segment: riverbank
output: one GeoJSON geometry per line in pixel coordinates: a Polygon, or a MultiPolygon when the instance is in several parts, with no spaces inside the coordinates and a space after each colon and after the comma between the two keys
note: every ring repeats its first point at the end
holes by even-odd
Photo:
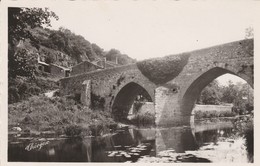
{"type": "Polygon", "coordinates": [[[82,137],[51,136],[50,135],[45,137],[39,136],[11,135],[8,142],[9,152],[9,161],[34,161],[63,162],[67,161],[90,162],[146,162],[150,163],[154,162],[158,163],[171,162],[200,162],[227,163],[232,162],[243,163],[252,162],[253,156],[247,152],[248,146],[246,143],[246,138],[242,136],[235,136],[237,132],[233,130],[233,126],[229,126],[229,122],[225,127],[224,125],[218,126],[215,122],[215,128],[207,128],[208,124],[204,123],[206,130],[199,131],[195,129],[184,127],[158,128],[140,128],[132,127],[116,130],[111,134],[106,134],[102,136],[94,137],[90,136],[82,137]],[[42,149],[38,147],[42,145],[42,149]]]}
{"type": "Polygon", "coordinates": [[[102,134],[108,132],[117,126],[116,122],[112,119],[111,115],[107,112],[99,110],[95,110],[95,111],[85,107],[72,98],[67,97],[54,97],[50,98],[43,96],[35,96],[21,102],[16,103],[8,105],[8,128],[9,132],[30,133],[34,133],[39,134],[49,132],[49,133],[64,134],[68,136],[90,135],[94,136],[102,134]]]}

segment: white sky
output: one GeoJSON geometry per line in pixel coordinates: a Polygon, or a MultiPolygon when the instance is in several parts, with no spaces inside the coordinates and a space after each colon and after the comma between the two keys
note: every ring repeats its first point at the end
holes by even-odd
{"type": "MultiPolygon", "coordinates": [[[[190,1],[190,3],[169,1],[129,1],[125,2],[111,1],[104,1],[100,2],[96,1],[90,1],[79,4],[79,3],[60,4],[57,6],[51,6],[50,9],[56,13],[60,18],[58,22],[52,21],[53,29],[57,29],[62,26],[71,30],[75,33],[83,36],[92,43],[95,43],[105,50],[113,48],[117,49],[131,57],[140,60],[154,57],[158,57],[183,52],[238,40],[244,39],[245,35],[245,29],[250,26],[253,27],[256,21],[255,16],[257,6],[252,2],[229,3],[203,2],[194,2],[190,1]]],[[[227,80],[230,76],[224,76],[222,80],[227,80]]],[[[235,83],[238,80],[231,76],[235,83]]]]}

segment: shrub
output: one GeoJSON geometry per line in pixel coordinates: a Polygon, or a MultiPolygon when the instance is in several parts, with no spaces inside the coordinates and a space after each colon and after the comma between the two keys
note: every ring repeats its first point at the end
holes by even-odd
{"type": "Polygon", "coordinates": [[[143,114],[141,113],[137,113],[133,118],[132,120],[131,118],[131,122],[138,125],[154,125],[155,123],[155,118],[154,114],[152,114],[148,112],[147,112],[143,114]]]}
{"type": "Polygon", "coordinates": [[[54,81],[48,80],[49,79],[38,78],[32,79],[24,77],[17,77],[14,79],[9,79],[8,82],[8,103],[10,104],[18,102],[24,100],[26,100],[34,95],[39,95],[39,94],[47,92],[49,90],[53,90],[58,88],[58,84],[54,81]]]}
{"type": "Polygon", "coordinates": [[[23,128],[27,127],[33,130],[40,131],[44,131],[47,129],[51,129],[55,131],[60,131],[65,134],[69,136],[90,135],[91,131],[96,135],[100,135],[106,132],[109,132],[109,128],[114,126],[115,124],[109,112],[102,111],[98,110],[93,111],[76,102],[72,99],[70,99],[63,97],[48,98],[44,96],[35,96],[24,101],[8,105],[8,121],[9,125],[15,125],[19,124],[23,125],[23,128]]]}
{"type": "Polygon", "coordinates": [[[234,113],[233,112],[225,111],[216,111],[218,110],[210,111],[206,111],[196,110],[195,113],[194,117],[196,118],[194,119],[198,119],[211,118],[226,117],[230,117],[234,116],[234,113]]]}
{"type": "Polygon", "coordinates": [[[20,100],[20,96],[18,92],[18,89],[16,87],[12,86],[8,88],[8,103],[14,103],[19,101],[20,100]]]}
{"type": "MultiPolygon", "coordinates": [[[[73,125],[66,126],[64,130],[64,132],[67,136],[72,137],[83,135],[83,132],[83,131],[87,131],[85,130],[89,131],[88,129],[84,129],[83,127],[78,125],[72,124],[73,125]]],[[[88,132],[84,132],[85,133],[90,133],[88,132]]]]}

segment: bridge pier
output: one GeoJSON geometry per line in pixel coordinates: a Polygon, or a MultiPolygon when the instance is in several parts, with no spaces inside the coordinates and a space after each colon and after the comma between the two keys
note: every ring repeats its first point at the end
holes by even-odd
{"type": "Polygon", "coordinates": [[[178,126],[183,125],[190,126],[190,115],[186,115],[181,112],[183,111],[180,111],[181,107],[179,99],[178,89],[177,87],[177,90],[175,86],[171,87],[161,86],[155,89],[155,122],[156,126],[178,126]]]}
{"type": "Polygon", "coordinates": [[[91,105],[91,80],[85,80],[82,84],[81,88],[80,101],[84,106],[90,107],[91,105]]]}

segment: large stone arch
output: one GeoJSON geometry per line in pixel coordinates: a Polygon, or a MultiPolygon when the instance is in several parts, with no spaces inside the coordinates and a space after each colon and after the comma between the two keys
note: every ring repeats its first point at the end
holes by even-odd
{"type": "Polygon", "coordinates": [[[205,70],[198,74],[198,76],[193,79],[191,79],[188,84],[187,82],[188,87],[184,87],[186,90],[181,97],[181,111],[184,116],[186,116],[190,117],[191,113],[196,101],[200,95],[201,91],[211,82],[218,77],[227,73],[235,75],[243,79],[244,80],[253,88],[253,69],[247,69],[251,71],[247,71],[241,72],[241,67],[235,66],[223,66],[215,64],[213,65],[215,66],[209,69],[207,67],[205,70]]]}
{"type": "Polygon", "coordinates": [[[137,82],[132,81],[127,83],[126,83],[119,89],[118,90],[116,94],[115,92],[113,103],[111,108],[112,114],[116,120],[118,120],[126,118],[131,107],[134,102],[134,101],[139,94],[143,95],[149,102],[154,102],[154,98],[153,95],[154,95],[151,91],[137,83],[137,82]]]}

